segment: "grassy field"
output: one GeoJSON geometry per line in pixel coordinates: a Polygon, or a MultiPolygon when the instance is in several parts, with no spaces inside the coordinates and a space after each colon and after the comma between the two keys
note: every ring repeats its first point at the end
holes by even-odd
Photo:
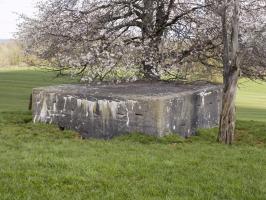
{"type": "MultiPolygon", "coordinates": [[[[0,200],[22,200],[26,199],[51,200],[61,199],[68,200],[88,199],[97,200],[107,199],[122,200],[126,199],[149,200],[159,199],[178,200],[244,200],[265,200],[266,194],[266,122],[238,121],[235,145],[230,147],[215,143],[217,129],[199,131],[199,135],[189,139],[183,139],[177,136],[170,136],[158,139],[137,134],[119,137],[109,141],[99,140],[81,140],[77,134],[70,131],[61,132],[54,126],[31,123],[31,114],[27,111],[28,99],[32,87],[61,83],[66,81],[55,79],[49,74],[33,71],[1,71],[0,76],[0,195],[0,200]]],[[[242,86],[237,100],[239,118],[244,119],[265,121],[265,104],[264,99],[266,84],[258,86],[249,82],[242,86]]]]}
{"type": "Polygon", "coordinates": [[[3,69],[0,68],[0,111],[25,111],[28,109],[29,99],[33,87],[37,87],[56,84],[62,83],[73,82],[73,80],[69,80],[65,78],[56,78],[53,72],[48,72],[37,71],[33,69],[29,70],[25,70],[3,69]]]}
{"type": "Polygon", "coordinates": [[[245,120],[249,120],[262,121],[266,122],[266,82],[256,81],[241,80],[239,86],[237,98],[237,109],[238,119],[245,120]]]}

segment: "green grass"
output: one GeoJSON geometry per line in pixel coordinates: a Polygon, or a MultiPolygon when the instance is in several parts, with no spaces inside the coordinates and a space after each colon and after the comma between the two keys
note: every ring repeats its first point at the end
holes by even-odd
{"type": "MultiPolygon", "coordinates": [[[[119,137],[109,141],[99,140],[82,140],[76,133],[69,131],[60,132],[55,126],[39,124],[32,124],[31,119],[31,113],[27,111],[28,98],[32,87],[61,83],[70,80],[54,80],[53,75],[35,71],[2,71],[0,77],[0,200],[25,200],[32,199],[45,200],[50,199],[54,200],[61,199],[67,200],[90,199],[95,200],[112,199],[116,200],[133,199],[154,200],[158,199],[181,200],[245,200],[265,200],[266,193],[266,122],[238,121],[235,145],[229,147],[216,143],[217,129],[205,130],[200,130],[198,136],[186,139],[175,136],[170,136],[162,138],[158,138],[134,134],[119,137]]],[[[251,91],[243,90],[239,92],[238,105],[242,105],[239,112],[245,107],[254,110],[254,106],[249,107],[249,100],[245,101],[245,94],[252,93],[253,89],[259,89],[252,85],[251,91]]],[[[256,114],[245,113],[241,115],[249,120],[261,118],[256,114]]],[[[254,101],[259,101],[255,97],[262,95],[261,90],[253,93],[254,101]]],[[[257,112],[261,112],[260,106],[256,106],[257,112]]]]}
{"type": "Polygon", "coordinates": [[[188,139],[184,139],[174,136],[159,139],[151,137],[135,134],[120,137],[109,141],[99,140],[81,140],[78,135],[69,131],[61,132],[53,126],[31,123],[29,113],[4,113],[0,120],[0,199],[45,199],[113,199],[117,200],[130,199],[186,199],[190,200],[223,199],[247,199],[252,200],[265,199],[266,193],[266,137],[265,133],[266,127],[265,123],[253,122],[254,123],[238,122],[237,140],[235,146],[229,147],[215,143],[217,129],[200,131],[199,136],[188,139]]]}
{"type": "Polygon", "coordinates": [[[0,70],[0,111],[26,111],[28,107],[29,103],[29,98],[33,87],[37,87],[50,85],[64,83],[73,82],[74,80],[63,78],[56,78],[55,74],[51,72],[47,72],[34,70],[12,70],[5,69],[7,70],[0,70]]]}
{"type": "Polygon", "coordinates": [[[259,81],[253,82],[255,81],[241,80],[239,86],[237,98],[237,118],[243,120],[249,120],[262,121],[266,122],[266,82],[259,81]]]}

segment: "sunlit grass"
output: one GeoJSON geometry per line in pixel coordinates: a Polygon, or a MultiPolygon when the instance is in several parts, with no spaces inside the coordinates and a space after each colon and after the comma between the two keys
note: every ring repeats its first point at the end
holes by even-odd
{"type": "Polygon", "coordinates": [[[237,97],[237,118],[242,120],[246,120],[265,121],[266,123],[266,82],[258,81],[252,81],[244,79],[243,78],[240,82],[237,97]]]}
{"type": "Polygon", "coordinates": [[[15,70],[6,68],[6,71],[0,71],[0,111],[26,111],[28,108],[30,95],[32,91],[32,88],[37,87],[51,85],[66,83],[75,82],[75,80],[66,77],[56,78],[56,74],[52,72],[43,71],[37,70],[33,68],[29,70],[15,70]]]}

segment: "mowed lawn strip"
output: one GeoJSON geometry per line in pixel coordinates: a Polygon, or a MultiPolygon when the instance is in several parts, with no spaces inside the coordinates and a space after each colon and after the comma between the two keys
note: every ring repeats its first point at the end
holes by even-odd
{"type": "Polygon", "coordinates": [[[237,98],[237,119],[246,120],[262,121],[266,122],[266,82],[258,81],[252,81],[244,79],[240,80],[240,81],[237,98]]]}
{"type": "Polygon", "coordinates": [[[31,113],[27,111],[28,95],[33,87],[62,83],[69,81],[53,79],[54,75],[36,71],[19,71],[17,72],[0,72],[1,91],[0,100],[0,148],[0,200],[20,199],[18,200],[35,199],[71,200],[76,199],[119,199],[142,199],[205,200],[222,199],[230,200],[237,199],[262,200],[266,197],[266,123],[251,121],[237,121],[236,144],[230,147],[216,143],[217,129],[205,130],[200,130],[197,136],[187,139],[176,136],[170,136],[162,138],[156,138],[142,135],[137,133],[116,138],[107,141],[101,140],[82,140],[77,133],[67,131],[61,132],[53,125],[35,124],[31,123],[31,113]],[[8,99],[2,98],[7,93],[8,99]],[[6,83],[6,87],[1,85],[6,83]],[[10,84],[14,86],[8,88],[10,84]],[[12,105],[17,102],[16,106],[12,105]]]}
{"type": "Polygon", "coordinates": [[[48,72],[37,70],[0,70],[0,111],[26,111],[28,108],[30,95],[32,91],[32,88],[37,87],[67,83],[74,82],[75,80],[67,78],[56,78],[56,74],[52,72],[48,72]]]}

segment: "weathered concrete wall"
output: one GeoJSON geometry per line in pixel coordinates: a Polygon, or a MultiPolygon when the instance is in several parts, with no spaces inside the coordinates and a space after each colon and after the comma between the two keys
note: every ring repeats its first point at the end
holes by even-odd
{"type": "Polygon", "coordinates": [[[116,85],[89,86],[81,85],[65,85],[42,88],[37,88],[33,90],[33,114],[34,122],[40,122],[57,124],[62,128],[77,130],[84,137],[109,138],[114,136],[131,132],[140,132],[151,135],[160,136],[172,133],[176,133],[185,136],[189,136],[195,133],[196,129],[201,128],[209,128],[217,125],[221,106],[221,100],[222,88],[220,85],[206,84],[183,85],[170,83],[156,82],[151,83],[132,83],[116,85]]]}

